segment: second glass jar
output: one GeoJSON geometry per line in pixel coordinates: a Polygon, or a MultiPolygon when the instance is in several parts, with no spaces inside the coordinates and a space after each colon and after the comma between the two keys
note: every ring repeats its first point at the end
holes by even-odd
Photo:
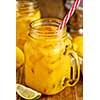
{"type": "Polygon", "coordinates": [[[31,22],[32,21],[40,18],[41,17],[40,10],[39,11],[37,0],[17,0],[16,3],[16,45],[23,50],[23,48],[24,44],[27,39],[27,35],[29,31],[29,27],[30,29],[29,25],[31,22]]]}

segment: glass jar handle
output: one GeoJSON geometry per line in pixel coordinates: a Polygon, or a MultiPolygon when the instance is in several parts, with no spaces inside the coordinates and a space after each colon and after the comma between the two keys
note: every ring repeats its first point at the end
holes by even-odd
{"type": "Polygon", "coordinates": [[[68,86],[74,86],[78,81],[80,77],[80,64],[78,56],[76,52],[72,50],[68,50],[67,52],[71,59],[71,66],[70,75],[70,79],[68,83],[68,86]]]}

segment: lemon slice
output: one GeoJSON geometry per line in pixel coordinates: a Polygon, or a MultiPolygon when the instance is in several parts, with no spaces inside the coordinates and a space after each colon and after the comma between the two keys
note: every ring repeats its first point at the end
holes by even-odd
{"type": "Polygon", "coordinates": [[[80,57],[83,57],[83,36],[76,36],[73,40],[73,49],[77,52],[80,57]]]}
{"type": "Polygon", "coordinates": [[[16,69],[18,69],[20,67],[22,67],[20,66],[24,64],[24,54],[20,48],[16,47],[16,69]]]}
{"type": "Polygon", "coordinates": [[[16,92],[23,98],[29,100],[36,100],[40,98],[41,97],[41,93],[38,92],[29,88],[25,86],[20,84],[16,84],[16,92]]]}

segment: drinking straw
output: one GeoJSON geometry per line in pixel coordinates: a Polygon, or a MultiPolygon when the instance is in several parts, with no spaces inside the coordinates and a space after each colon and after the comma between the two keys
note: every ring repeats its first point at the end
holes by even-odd
{"type": "Polygon", "coordinates": [[[59,25],[58,30],[62,30],[67,23],[70,18],[73,14],[76,9],[79,5],[81,0],[76,0],[72,6],[68,13],[64,18],[63,20],[59,25]]]}

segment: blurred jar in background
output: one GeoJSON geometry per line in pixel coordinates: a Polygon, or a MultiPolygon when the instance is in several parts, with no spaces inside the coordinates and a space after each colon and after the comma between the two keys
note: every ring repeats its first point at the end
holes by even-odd
{"type": "Polygon", "coordinates": [[[37,1],[38,0],[17,0],[16,3],[16,45],[23,50],[23,47],[25,42],[27,38],[27,34],[28,34],[30,28],[29,24],[34,20],[39,19],[41,16],[37,1]]]}
{"type": "MultiPolygon", "coordinates": [[[[76,9],[73,15],[70,19],[67,25],[67,29],[70,34],[72,38],[73,45],[73,49],[77,52],[79,56],[83,58],[83,0],[81,0],[79,7],[76,9]]],[[[65,6],[67,10],[71,10],[70,9],[75,1],[76,0],[66,0],[65,6]]]]}

